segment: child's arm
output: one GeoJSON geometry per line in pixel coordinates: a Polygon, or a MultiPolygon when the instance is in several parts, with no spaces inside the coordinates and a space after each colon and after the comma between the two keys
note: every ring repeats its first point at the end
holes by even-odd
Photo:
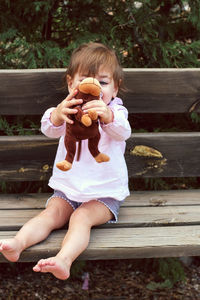
{"type": "Polygon", "coordinates": [[[97,112],[100,119],[102,129],[115,140],[123,141],[129,138],[131,134],[131,129],[130,125],[128,121],[128,112],[126,108],[121,104],[123,104],[121,100],[122,99],[116,98],[111,105],[107,105],[101,100],[96,100],[89,102],[86,104],[84,104],[84,111],[87,112],[91,109],[95,109],[96,113],[97,112]]]}
{"type": "Polygon", "coordinates": [[[51,121],[51,117],[52,113],[55,109],[55,107],[51,107],[53,108],[50,108],[46,111],[45,112],[41,120],[41,132],[48,137],[53,138],[58,138],[63,135],[64,135],[65,131],[65,126],[64,122],[61,126],[55,126],[51,121]]]}
{"type": "Polygon", "coordinates": [[[120,105],[116,105],[116,106],[111,107],[111,109],[113,113],[113,121],[109,123],[105,124],[106,123],[101,124],[102,129],[109,135],[114,139],[118,141],[124,141],[128,139],[130,137],[131,133],[131,129],[130,125],[128,121],[128,112],[126,108],[124,106],[120,105]]]}
{"type": "Polygon", "coordinates": [[[71,124],[73,124],[73,122],[68,116],[68,115],[73,114],[75,114],[79,111],[73,106],[75,106],[82,103],[83,101],[80,99],[76,99],[73,97],[77,94],[78,90],[74,90],[59,104],[58,105],[53,111],[51,115],[51,122],[52,122],[54,126],[60,126],[65,122],[71,124]]]}
{"type": "Polygon", "coordinates": [[[106,105],[103,101],[104,100],[93,100],[83,105],[83,110],[85,113],[89,113],[90,110],[94,110],[97,114],[99,116],[100,122],[107,124],[113,121],[113,113],[109,106],[106,105]]]}
{"type": "Polygon", "coordinates": [[[72,91],[74,92],[71,93],[56,107],[48,109],[44,114],[41,121],[41,129],[42,133],[49,137],[54,138],[58,138],[63,135],[64,135],[65,131],[65,123],[67,123],[72,124],[73,122],[68,116],[68,115],[77,113],[77,109],[72,108],[70,108],[83,102],[82,101],[81,99],[74,99],[73,97],[75,96],[76,92],[72,91]]]}

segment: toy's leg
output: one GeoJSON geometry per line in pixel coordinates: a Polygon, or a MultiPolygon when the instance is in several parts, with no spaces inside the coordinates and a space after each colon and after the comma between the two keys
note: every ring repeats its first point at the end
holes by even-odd
{"type": "Polygon", "coordinates": [[[105,162],[109,161],[110,157],[103,153],[100,153],[98,149],[98,145],[100,138],[100,133],[93,138],[90,138],[88,141],[88,147],[92,155],[98,163],[105,162]]]}
{"type": "Polygon", "coordinates": [[[65,138],[65,145],[67,152],[67,156],[66,154],[65,160],[62,161],[57,163],[56,165],[59,169],[63,171],[67,171],[71,169],[75,154],[76,150],[76,141],[70,137],[70,139],[67,135],[65,138]]]}

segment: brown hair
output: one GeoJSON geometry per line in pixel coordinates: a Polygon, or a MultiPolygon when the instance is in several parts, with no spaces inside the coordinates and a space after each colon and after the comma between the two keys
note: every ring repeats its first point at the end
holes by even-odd
{"type": "Polygon", "coordinates": [[[81,45],[73,51],[66,74],[66,76],[70,76],[73,79],[76,73],[79,73],[88,76],[94,77],[98,73],[100,66],[104,67],[109,70],[113,78],[115,84],[118,88],[122,87],[123,83],[123,72],[122,68],[119,63],[118,59],[114,51],[110,48],[100,43],[91,42],[87,43],[81,45]]]}

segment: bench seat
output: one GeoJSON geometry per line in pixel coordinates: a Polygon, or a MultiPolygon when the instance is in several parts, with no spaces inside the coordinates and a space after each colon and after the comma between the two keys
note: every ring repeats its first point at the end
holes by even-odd
{"type": "MultiPolygon", "coordinates": [[[[91,239],[88,249],[78,258],[87,260],[98,259],[113,259],[155,257],[160,257],[187,256],[198,255],[200,251],[200,209],[199,198],[200,190],[176,190],[174,191],[137,191],[132,193],[122,205],[119,216],[119,220],[117,224],[106,224],[92,229],[91,239]]],[[[50,194],[39,194],[16,195],[0,195],[0,238],[7,238],[15,235],[16,231],[28,220],[42,210],[50,194]]],[[[48,257],[56,254],[68,227],[54,231],[47,240],[24,251],[19,260],[24,262],[35,261],[41,258],[48,257]]],[[[0,262],[5,262],[4,256],[0,256],[0,262]]]]}

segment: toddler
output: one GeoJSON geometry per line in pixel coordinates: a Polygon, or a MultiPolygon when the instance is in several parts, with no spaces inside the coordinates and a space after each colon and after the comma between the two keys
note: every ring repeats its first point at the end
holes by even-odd
{"type": "Polygon", "coordinates": [[[52,175],[49,181],[49,185],[54,191],[53,195],[48,199],[45,209],[38,215],[27,222],[19,231],[14,238],[0,241],[0,252],[10,261],[17,261],[23,250],[47,238],[51,231],[59,228],[69,223],[68,229],[59,251],[56,256],[40,260],[32,269],[36,272],[49,272],[59,279],[66,280],[70,275],[70,268],[73,262],[88,246],[92,227],[109,222],[116,222],[120,205],[129,194],[127,169],[124,157],[125,145],[125,140],[130,137],[131,129],[127,119],[128,113],[121,99],[116,97],[123,82],[123,73],[116,56],[115,52],[103,44],[91,42],[80,46],[73,53],[66,74],[66,82],[70,94],[56,107],[49,108],[44,114],[41,121],[41,130],[47,136],[53,138],[60,138],[52,175]],[[75,106],[83,103],[82,99],[75,99],[76,89],[79,83],[86,77],[92,77],[98,79],[101,85],[102,99],[89,101],[83,107],[85,114],[91,109],[96,111],[99,117],[99,129],[101,136],[99,143],[99,150],[110,157],[109,162],[97,163],[88,150],[88,141],[83,139],[80,161],[74,160],[72,168],[65,173],[56,167],[57,163],[65,158],[66,152],[64,141],[66,123],[74,123],[68,116],[77,113],[75,106]]]}

